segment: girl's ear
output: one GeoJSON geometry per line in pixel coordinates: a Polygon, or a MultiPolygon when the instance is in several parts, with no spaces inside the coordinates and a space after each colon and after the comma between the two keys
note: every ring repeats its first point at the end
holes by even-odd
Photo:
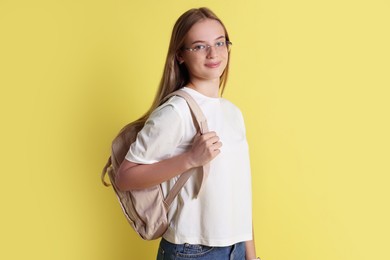
{"type": "Polygon", "coordinates": [[[176,54],[176,58],[179,63],[179,64],[183,64],[184,63],[184,59],[183,59],[181,51],[178,51],[176,54]]]}

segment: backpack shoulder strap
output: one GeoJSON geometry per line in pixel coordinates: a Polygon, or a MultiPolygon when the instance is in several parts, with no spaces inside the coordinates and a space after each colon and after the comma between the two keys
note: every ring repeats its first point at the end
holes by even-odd
{"type": "Polygon", "coordinates": [[[179,96],[185,99],[191,111],[195,118],[195,125],[200,128],[199,129],[200,133],[203,134],[209,131],[207,123],[207,120],[198,104],[197,103],[192,96],[183,90],[179,89],[171,93],[164,98],[164,102],[173,96],[179,96]]]}
{"type": "MultiPolygon", "coordinates": [[[[188,93],[183,90],[177,90],[166,96],[164,100],[166,101],[169,98],[173,96],[179,96],[185,99],[193,115],[194,123],[199,130],[201,134],[207,133],[209,131],[207,121],[201,109],[194,99],[188,93]]],[[[169,208],[173,200],[187,181],[191,176],[193,172],[186,172],[181,175],[175,184],[170,191],[168,195],[165,200],[167,209],[169,208]]],[[[202,166],[202,173],[201,184],[196,197],[198,197],[203,187],[208,176],[210,166],[208,162],[207,164],[202,166]]]]}
{"type": "Polygon", "coordinates": [[[110,184],[105,181],[105,176],[108,170],[108,169],[111,165],[111,155],[108,159],[108,160],[103,168],[101,175],[101,180],[104,186],[108,187],[111,186],[110,184]]]}

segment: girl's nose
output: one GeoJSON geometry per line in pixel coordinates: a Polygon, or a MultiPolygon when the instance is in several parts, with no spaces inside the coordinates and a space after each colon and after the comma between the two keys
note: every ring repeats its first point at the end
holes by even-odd
{"type": "Polygon", "coordinates": [[[208,46],[207,51],[206,49],[207,53],[207,58],[215,58],[217,55],[217,51],[215,46],[208,46]]]}

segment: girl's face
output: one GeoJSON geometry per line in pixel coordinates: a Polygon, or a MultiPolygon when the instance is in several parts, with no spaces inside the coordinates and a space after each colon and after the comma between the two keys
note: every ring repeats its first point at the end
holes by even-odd
{"type": "Polygon", "coordinates": [[[184,63],[189,72],[190,81],[219,81],[221,75],[226,67],[228,60],[228,51],[226,41],[224,28],[222,26],[218,21],[210,19],[205,19],[193,25],[187,34],[184,43],[184,49],[178,53],[178,59],[180,63],[184,63]]]}

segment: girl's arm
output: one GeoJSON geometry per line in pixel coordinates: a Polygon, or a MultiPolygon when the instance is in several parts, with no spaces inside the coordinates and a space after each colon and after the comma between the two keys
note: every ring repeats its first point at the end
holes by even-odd
{"type": "Polygon", "coordinates": [[[195,136],[194,141],[190,150],[184,153],[158,162],[151,164],[139,164],[128,161],[125,158],[120,167],[115,182],[118,188],[122,191],[152,187],[170,179],[192,168],[201,166],[212,160],[220,153],[219,149],[222,145],[218,137],[215,132],[209,132],[202,135],[198,134],[195,136]]]}
{"type": "Polygon", "coordinates": [[[252,224],[252,232],[253,236],[252,240],[248,241],[245,241],[246,255],[246,260],[253,260],[257,259],[256,256],[256,252],[254,238],[254,229],[252,224]]]}
{"type": "Polygon", "coordinates": [[[256,258],[256,254],[255,249],[254,240],[249,240],[251,241],[247,241],[245,242],[246,252],[246,260],[255,260],[256,258]]]}

